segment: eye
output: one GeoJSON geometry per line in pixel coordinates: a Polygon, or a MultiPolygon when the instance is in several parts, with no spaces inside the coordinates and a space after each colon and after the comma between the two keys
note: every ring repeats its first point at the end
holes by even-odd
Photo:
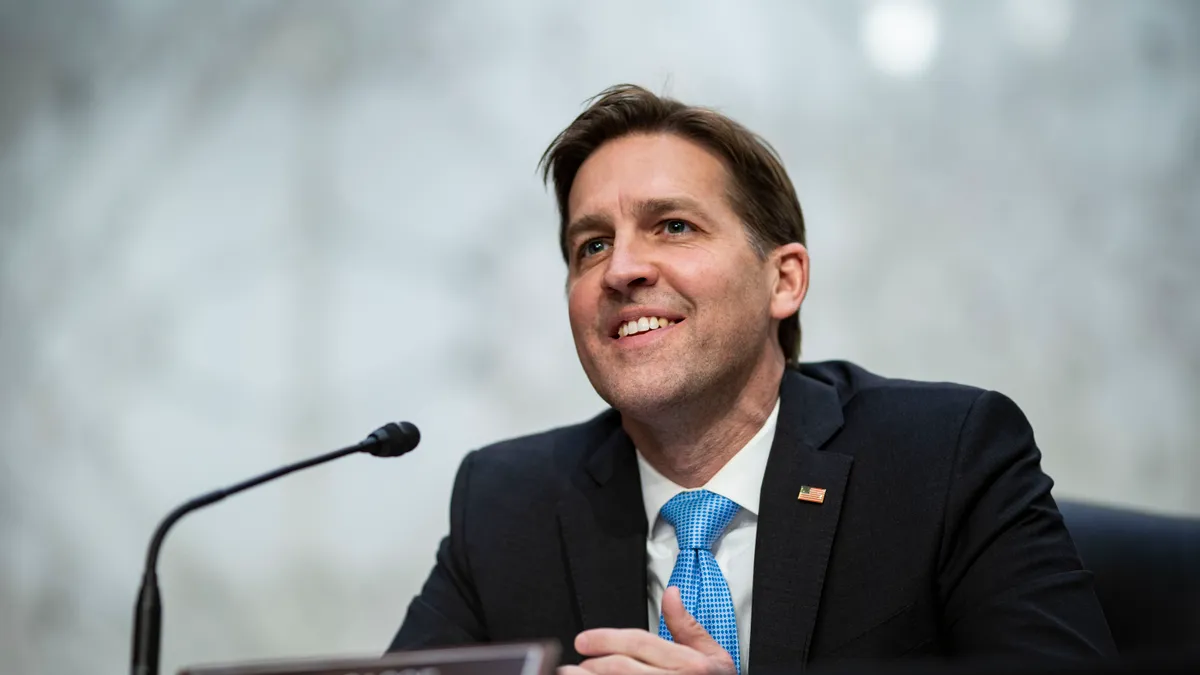
{"type": "Polygon", "coordinates": [[[586,241],[578,250],[578,257],[585,258],[601,253],[607,248],[608,243],[602,239],[597,238],[586,241]]]}
{"type": "Polygon", "coordinates": [[[682,234],[692,230],[692,226],[685,221],[678,219],[671,219],[664,221],[663,228],[666,233],[675,235],[682,234]]]}

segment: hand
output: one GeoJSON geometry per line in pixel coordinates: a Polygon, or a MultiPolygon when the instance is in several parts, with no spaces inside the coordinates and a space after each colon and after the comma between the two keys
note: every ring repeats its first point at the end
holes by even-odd
{"type": "Polygon", "coordinates": [[[688,675],[736,675],[736,670],[732,658],[685,609],[678,588],[668,587],[662,598],[662,609],[665,622],[675,641],[667,641],[647,631],[638,629],[593,629],[582,632],[575,639],[575,649],[582,655],[590,657],[577,666],[563,666],[558,669],[558,675],[647,675],[669,673],[688,675]]]}

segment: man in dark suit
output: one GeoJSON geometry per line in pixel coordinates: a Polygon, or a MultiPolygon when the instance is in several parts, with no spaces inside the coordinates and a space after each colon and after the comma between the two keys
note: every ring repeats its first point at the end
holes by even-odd
{"type": "Polygon", "coordinates": [[[846,362],[799,365],[799,309],[808,288],[809,261],[800,206],[783,166],[767,144],[726,116],[622,85],[602,93],[551,145],[542,160],[559,202],[571,329],[584,372],[612,409],[585,423],[499,444],[468,454],[459,471],[452,496],[450,530],[422,592],[414,599],[390,649],[554,637],[563,642],[568,669],[597,673],[802,671],[812,664],[841,659],[942,656],[1078,659],[1113,653],[1108,626],[1053,500],[1028,421],[1011,401],[999,394],[958,386],[881,378],[846,362]]]}

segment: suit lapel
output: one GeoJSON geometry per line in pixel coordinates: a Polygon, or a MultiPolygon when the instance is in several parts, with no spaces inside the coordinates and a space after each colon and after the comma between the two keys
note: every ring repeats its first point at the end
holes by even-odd
{"type": "MultiPolygon", "coordinates": [[[[647,526],[635,452],[631,442],[619,424],[572,475],[570,485],[559,504],[559,515],[566,555],[583,629],[602,627],[647,627],[646,572],[646,548],[647,526]]],[[[570,645],[564,645],[569,656],[574,653],[570,645]]]]}
{"type": "Polygon", "coordinates": [[[781,384],[781,407],[775,436],[762,485],[755,554],[750,661],[756,670],[770,665],[804,669],[813,635],[826,570],[853,458],[820,448],[842,426],[842,407],[835,388],[788,369],[781,384]],[[805,485],[826,490],[823,504],[797,500],[800,487],[805,485]]]}

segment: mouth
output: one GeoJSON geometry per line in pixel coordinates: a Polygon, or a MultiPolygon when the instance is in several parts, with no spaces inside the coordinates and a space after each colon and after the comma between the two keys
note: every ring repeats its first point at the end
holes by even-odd
{"type": "Polygon", "coordinates": [[[610,334],[611,338],[620,341],[632,339],[637,336],[663,330],[682,322],[683,318],[675,319],[656,316],[643,316],[619,322],[610,334]]]}

